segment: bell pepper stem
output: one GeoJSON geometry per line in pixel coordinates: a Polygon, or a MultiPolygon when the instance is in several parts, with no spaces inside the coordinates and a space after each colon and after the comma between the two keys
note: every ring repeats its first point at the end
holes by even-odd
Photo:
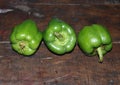
{"type": "Polygon", "coordinates": [[[54,34],[58,40],[62,41],[64,39],[62,35],[63,34],[57,33],[59,32],[54,32],[54,34]]]}
{"type": "Polygon", "coordinates": [[[25,43],[24,42],[20,42],[19,45],[21,49],[24,49],[25,47],[25,43]]]}
{"type": "Polygon", "coordinates": [[[99,58],[99,62],[102,63],[103,62],[103,58],[102,47],[98,47],[97,50],[99,58]]]}

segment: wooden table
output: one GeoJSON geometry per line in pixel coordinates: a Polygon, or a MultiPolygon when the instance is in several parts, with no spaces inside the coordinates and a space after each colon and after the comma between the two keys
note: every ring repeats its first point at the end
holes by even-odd
{"type": "Polygon", "coordinates": [[[91,0],[91,2],[87,0],[53,0],[49,1],[45,0],[11,0],[13,1],[5,0],[1,0],[0,3],[0,7],[3,11],[3,9],[8,9],[12,11],[10,12],[4,13],[0,13],[0,85],[119,85],[120,83],[120,28],[120,7],[119,0],[115,2],[116,1],[110,0],[91,0]],[[40,46],[38,50],[33,56],[27,57],[18,54],[14,51],[11,48],[10,42],[9,41],[9,37],[13,27],[16,25],[29,18],[34,20],[37,24],[39,28],[39,30],[43,31],[46,27],[49,21],[52,17],[57,17],[70,24],[75,30],[75,31],[77,35],[80,29],[81,30],[83,26],[88,25],[90,25],[94,23],[102,24],[102,25],[106,26],[111,34],[113,42],[113,48],[111,52],[107,53],[104,57],[104,62],[102,63],[98,63],[98,58],[97,56],[93,57],[89,57],[84,54],[77,45],[76,45],[74,50],[70,53],[63,55],[59,56],[54,54],[49,51],[43,42],[40,46]]]}

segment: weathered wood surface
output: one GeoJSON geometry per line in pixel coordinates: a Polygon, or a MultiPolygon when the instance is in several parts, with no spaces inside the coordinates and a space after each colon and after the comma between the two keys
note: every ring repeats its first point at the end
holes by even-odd
{"type": "MultiPolygon", "coordinates": [[[[24,10],[20,8],[18,8],[14,7],[22,4],[20,3],[12,3],[6,1],[8,0],[1,0],[0,7],[3,8],[12,8],[10,9],[17,8],[14,11],[2,14],[0,14],[0,84],[3,85],[119,85],[120,83],[120,5],[106,4],[99,5],[83,4],[79,4],[81,0],[72,1],[74,0],[62,0],[54,2],[54,0],[47,2],[47,0],[46,1],[34,0],[34,2],[24,3],[24,7],[27,7],[31,9],[29,10],[24,10]],[[98,23],[103,25],[107,27],[111,34],[113,41],[113,47],[112,51],[105,55],[103,64],[99,63],[98,64],[98,60],[97,56],[93,57],[89,57],[83,54],[79,48],[77,44],[74,49],[71,53],[63,55],[62,56],[56,55],[50,52],[44,44],[44,43],[41,44],[39,49],[38,50],[34,55],[29,57],[25,57],[14,52],[11,48],[9,41],[9,36],[14,26],[29,18],[35,20],[40,30],[43,31],[46,27],[48,22],[51,18],[52,17],[57,17],[65,21],[71,25],[75,29],[76,35],[78,32],[83,26],[92,24],[93,23],[98,23]],[[57,2],[61,2],[63,4],[61,4],[57,2]],[[15,4],[12,6],[10,5],[15,4]]],[[[104,2],[104,0],[101,0],[101,3],[104,2]]],[[[97,0],[93,0],[96,1],[97,3],[97,0]]],[[[25,0],[20,0],[23,1],[25,0]]]]}

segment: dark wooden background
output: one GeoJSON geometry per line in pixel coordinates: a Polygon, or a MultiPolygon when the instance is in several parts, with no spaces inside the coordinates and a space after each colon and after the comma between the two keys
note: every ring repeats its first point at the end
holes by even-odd
{"type": "Polygon", "coordinates": [[[120,0],[0,0],[0,85],[119,85],[120,83],[120,0]],[[83,26],[88,25],[90,25],[94,23],[102,24],[102,25],[106,26],[111,34],[113,42],[113,48],[111,52],[107,53],[104,57],[104,62],[102,63],[98,63],[98,58],[97,56],[93,57],[89,57],[82,53],[77,44],[74,49],[71,53],[60,56],[52,53],[48,50],[44,43],[41,44],[38,50],[33,56],[27,57],[18,54],[12,50],[9,41],[9,36],[14,26],[29,18],[34,20],[37,24],[39,28],[39,30],[43,31],[46,27],[49,21],[52,17],[57,17],[63,20],[71,25],[75,30],[75,31],[77,35],[79,31],[83,26]],[[6,12],[6,9],[12,10],[10,12],[6,12]]]}

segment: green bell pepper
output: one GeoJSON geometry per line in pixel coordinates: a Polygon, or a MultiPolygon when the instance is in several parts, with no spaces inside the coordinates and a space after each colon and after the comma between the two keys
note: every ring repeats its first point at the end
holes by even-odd
{"type": "Polygon", "coordinates": [[[32,55],[36,51],[39,45],[42,40],[42,34],[37,28],[36,24],[33,20],[27,19],[29,20],[26,20],[20,24],[16,26],[15,27],[11,33],[10,38],[11,45],[13,49],[14,50],[20,54],[27,55],[25,56],[32,55]]]}
{"type": "Polygon", "coordinates": [[[112,49],[112,40],[110,34],[106,28],[101,25],[97,24],[94,24],[90,26],[85,26],[78,34],[78,42],[79,46],[82,50],[84,52],[89,55],[94,55],[98,54],[99,58],[99,62],[103,62],[103,55],[105,54],[112,49]]]}
{"type": "Polygon", "coordinates": [[[67,53],[73,50],[74,47],[76,43],[76,36],[75,32],[72,27],[63,21],[57,18],[52,18],[48,24],[48,25],[46,29],[43,34],[43,38],[45,42],[45,43],[49,50],[50,50],[54,53],[57,54],[61,54],[59,55],[67,53]]]}

